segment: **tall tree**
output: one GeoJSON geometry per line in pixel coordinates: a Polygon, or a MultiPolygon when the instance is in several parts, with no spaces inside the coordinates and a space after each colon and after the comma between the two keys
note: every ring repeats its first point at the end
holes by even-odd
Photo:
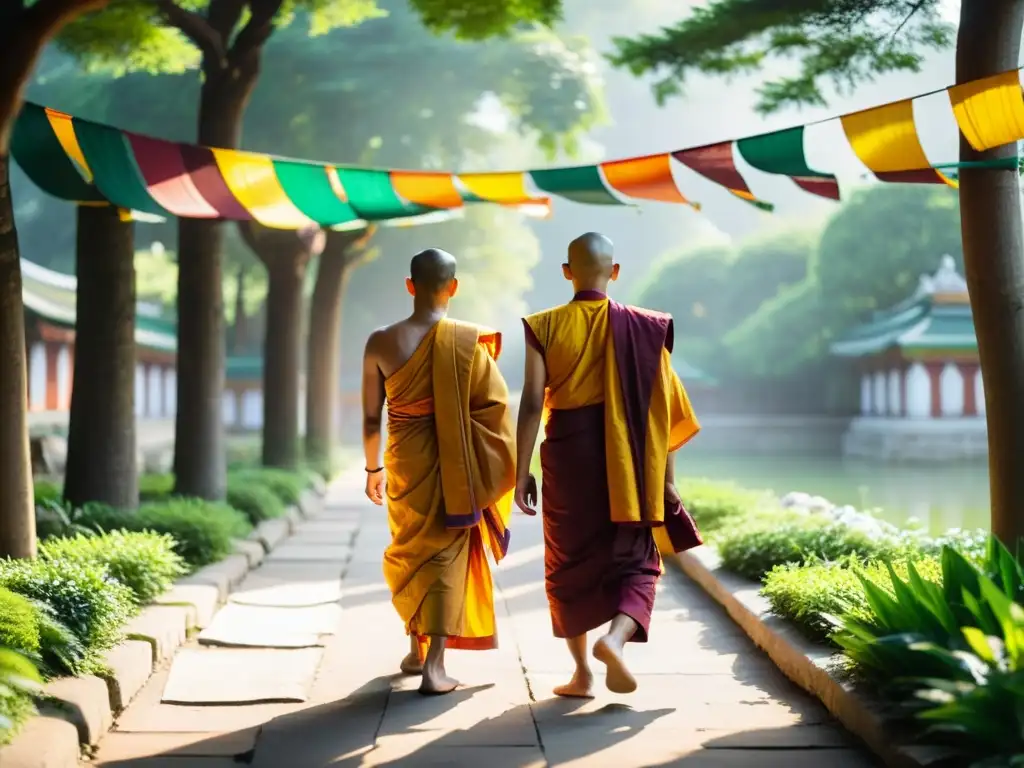
{"type": "MultiPolygon", "coordinates": [[[[954,38],[954,27],[941,18],[942,0],[791,0],[782,5],[772,0],[714,0],[671,27],[633,39],[618,40],[613,61],[639,75],[652,71],[668,72],[655,86],[655,94],[662,99],[679,92],[685,75],[692,71],[721,75],[756,70],[771,55],[801,62],[798,73],[764,83],[758,108],[765,113],[790,105],[824,104],[823,84],[830,83],[842,90],[879,74],[897,70],[917,70],[924,50],[948,47],[954,38]]],[[[1024,475],[1017,466],[1024,449],[1024,243],[1014,143],[979,153],[961,136],[961,162],[996,161],[996,167],[963,167],[960,172],[960,212],[965,271],[970,293],[986,396],[993,533],[1013,547],[1024,535],[1024,475]]],[[[956,80],[961,83],[1018,68],[1023,20],[1024,0],[962,0],[956,36],[956,80]]]]}

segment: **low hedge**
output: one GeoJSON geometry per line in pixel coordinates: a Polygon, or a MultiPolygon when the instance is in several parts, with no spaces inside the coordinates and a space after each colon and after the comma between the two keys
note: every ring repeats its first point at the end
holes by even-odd
{"type": "Polygon", "coordinates": [[[0,644],[0,746],[6,744],[17,732],[22,724],[36,712],[32,696],[39,691],[39,677],[38,672],[32,662],[17,650],[0,644]]]}
{"type": "Polygon", "coordinates": [[[116,510],[103,505],[87,505],[81,512],[82,522],[106,532],[115,530],[146,531],[169,535],[176,543],[175,550],[190,568],[194,569],[222,560],[233,551],[233,538],[245,537],[253,528],[243,514],[225,503],[209,502],[193,498],[173,497],[162,501],[145,503],[137,510],[116,510]]]}
{"type": "Polygon", "coordinates": [[[778,502],[769,492],[748,490],[734,484],[698,479],[684,482],[679,488],[680,495],[685,507],[694,518],[705,538],[711,542],[730,530],[737,524],[755,514],[768,513],[779,510],[778,502]]]}
{"type": "Polygon", "coordinates": [[[63,499],[63,490],[61,486],[55,482],[47,480],[36,480],[34,483],[34,494],[35,504],[60,503],[63,499]]]}
{"type": "Polygon", "coordinates": [[[38,611],[28,599],[5,588],[0,588],[0,647],[11,649],[31,657],[38,656],[40,649],[40,634],[38,616],[38,611]]]}
{"type": "Polygon", "coordinates": [[[250,522],[254,525],[266,520],[281,517],[285,512],[285,504],[277,494],[268,486],[251,478],[243,478],[231,476],[228,481],[227,496],[227,502],[230,506],[244,514],[250,522]]]}
{"type": "Polygon", "coordinates": [[[139,481],[139,497],[142,502],[162,500],[170,496],[174,492],[175,478],[172,473],[147,473],[140,476],[139,481]]]}
{"type": "Polygon", "coordinates": [[[302,472],[268,467],[253,467],[233,471],[229,477],[229,483],[250,483],[262,485],[270,489],[286,505],[298,504],[304,491],[311,486],[309,477],[302,472]]]}
{"type": "Polygon", "coordinates": [[[135,598],[130,589],[111,577],[100,564],[59,559],[37,559],[33,560],[0,560],[0,586],[44,606],[40,621],[40,653],[56,674],[81,674],[98,671],[102,668],[101,655],[122,639],[122,626],[136,612],[135,598]],[[61,636],[64,627],[70,631],[80,646],[61,636]]]}
{"type": "Polygon", "coordinates": [[[175,579],[187,572],[185,561],[176,551],[177,541],[169,535],[147,531],[130,531],[114,530],[100,536],[77,536],[73,538],[52,539],[41,544],[38,555],[43,559],[93,563],[106,567],[108,574],[132,590],[136,604],[143,604],[151,601],[168,590],[175,579]]]}

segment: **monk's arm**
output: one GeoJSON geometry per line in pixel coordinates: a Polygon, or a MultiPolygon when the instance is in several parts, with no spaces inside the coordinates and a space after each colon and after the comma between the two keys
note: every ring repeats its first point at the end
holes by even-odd
{"type": "Polygon", "coordinates": [[[362,376],[363,441],[366,470],[373,470],[381,467],[381,439],[382,415],[385,398],[385,388],[384,377],[379,366],[378,347],[381,340],[375,331],[368,339],[364,352],[362,376]]]}
{"type": "Polygon", "coordinates": [[[543,413],[546,378],[546,368],[543,355],[536,347],[528,343],[526,347],[525,373],[517,424],[517,470],[519,477],[524,479],[528,476],[543,413]]]}

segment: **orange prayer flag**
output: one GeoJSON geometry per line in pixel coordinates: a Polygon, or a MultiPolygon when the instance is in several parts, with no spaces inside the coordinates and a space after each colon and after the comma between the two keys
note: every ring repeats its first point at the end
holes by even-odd
{"type": "Polygon", "coordinates": [[[454,179],[450,173],[436,172],[390,171],[390,177],[393,188],[398,195],[411,203],[437,209],[457,208],[463,206],[463,200],[455,186],[454,179]]]}
{"type": "Polygon", "coordinates": [[[627,196],[673,203],[681,203],[697,208],[694,203],[681,194],[673,178],[669,153],[608,162],[601,164],[605,179],[610,186],[627,196]]]}
{"type": "Polygon", "coordinates": [[[1024,93],[1022,93],[1019,69],[989,77],[954,86],[947,90],[957,123],[964,136],[975,150],[982,151],[1024,139],[1024,93]]]}

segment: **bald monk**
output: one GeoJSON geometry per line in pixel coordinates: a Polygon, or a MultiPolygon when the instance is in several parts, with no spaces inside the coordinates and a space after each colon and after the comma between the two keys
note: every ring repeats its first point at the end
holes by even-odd
{"type": "Polygon", "coordinates": [[[517,505],[527,514],[534,515],[538,489],[529,469],[542,417],[547,416],[541,452],[546,587],[555,637],[565,638],[577,668],[571,680],[553,691],[560,696],[592,698],[594,678],[587,659],[587,633],[610,622],[610,629],[594,645],[592,655],[607,667],[606,685],[614,693],[630,693],[638,687],[623,658],[626,642],[646,642],[661,564],[659,546],[681,552],[702,543],[692,519],[684,509],[674,485],[673,453],[700,430],[687,395],[670,362],[673,339],[672,317],[620,304],[607,298],[608,284],[620,274],[609,238],[589,232],[571,242],[562,271],[576,292],[570,303],[524,318],[527,347],[525,378],[518,421],[517,505]]]}
{"type": "Polygon", "coordinates": [[[509,540],[508,524],[515,479],[515,451],[507,388],[495,362],[502,344],[498,333],[446,318],[448,306],[458,287],[455,258],[444,250],[428,249],[413,257],[406,286],[414,301],[410,317],[371,333],[365,348],[362,391],[367,497],[378,506],[386,503],[392,541],[384,556],[384,575],[412,645],[401,665],[402,672],[422,675],[421,694],[444,694],[459,684],[445,672],[445,648],[484,650],[496,647],[493,587],[486,553],[489,549],[497,562],[506,554],[509,540]],[[387,401],[387,443],[381,465],[382,408],[387,401]]]}

